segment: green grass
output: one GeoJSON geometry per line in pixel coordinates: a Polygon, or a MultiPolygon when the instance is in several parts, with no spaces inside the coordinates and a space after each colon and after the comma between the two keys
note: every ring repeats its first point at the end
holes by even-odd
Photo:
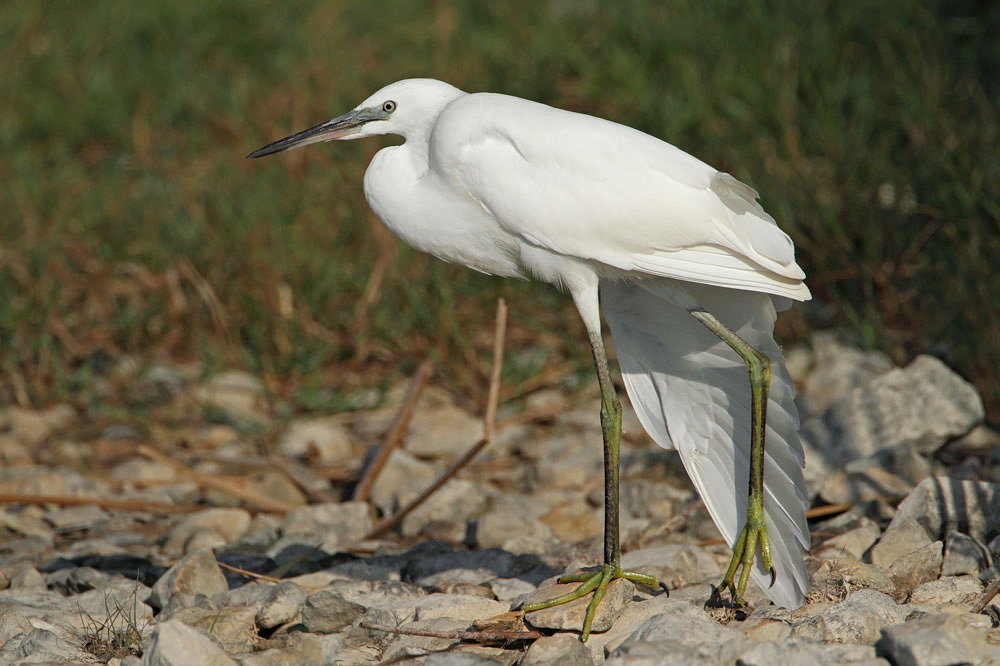
{"type": "Polygon", "coordinates": [[[578,322],[564,298],[545,286],[496,281],[415,253],[385,235],[366,209],[360,185],[365,163],[379,146],[377,141],[316,147],[262,163],[242,160],[251,149],[349,109],[379,86],[411,75],[440,77],[466,89],[505,92],[615,119],[662,137],[757,187],[765,205],[795,239],[816,300],[787,319],[785,333],[800,335],[815,325],[854,329],[866,345],[889,350],[899,362],[920,351],[936,352],[978,383],[996,416],[1000,398],[1000,322],[995,301],[1000,291],[1000,172],[997,112],[1000,12],[980,3],[886,2],[548,2],[357,3],[304,0],[181,3],[108,1],[102,3],[14,2],[0,4],[4,113],[0,115],[0,347],[0,392],[6,400],[41,402],[78,396],[109,355],[193,357],[212,367],[241,366],[275,379],[300,408],[349,405],[352,391],[402,376],[424,355],[436,356],[456,389],[479,386],[487,367],[494,298],[504,294],[512,305],[512,347],[542,350],[511,366],[509,379],[527,376],[554,358],[588,360],[578,322]],[[361,300],[380,255],[389,268],[368,306],[361,300]]]}

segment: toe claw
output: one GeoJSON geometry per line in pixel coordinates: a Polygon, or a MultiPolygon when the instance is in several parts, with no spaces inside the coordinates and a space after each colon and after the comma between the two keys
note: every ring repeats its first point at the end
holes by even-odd
{"type": "Polygon", "coordinates": [[[771,588],[775,585],[777,578],[777,573],[773,565],[770,569],[771,581],[769,587],[770,588],[771,588]]]}

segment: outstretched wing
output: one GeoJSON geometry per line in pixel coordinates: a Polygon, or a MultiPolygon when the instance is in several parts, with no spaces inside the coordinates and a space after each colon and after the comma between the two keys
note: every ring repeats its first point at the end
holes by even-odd
{"type": "Polygon", "coordinates": [[[673,146],[626,126],[504,95],[474,94],[457,99],[442,112],[432,133],[429,158],[432,172],[443,174],[450,184],[475,200],[508,231],[528,243],[560,254],[603,263],[617,269],[738,289],[762,291],[801,300],[808,298],[801,269],[795,264],[793,244],[757,202],[754,190],[673,146]]]}
{"type": "MultiPolygon", "coordinates": [[[[751,434],[750,389],[746,368],[736,352],[672,301],[670,287],[657,280],[622,282],[605,280],[600,283],[602,308],[611,331],[628,395],[645,429],[662,447],[676,447],[688,474],[721,533],[732,547],[746,516],[751,434]]],[[[794,388],[772,334],[776,314],[770,295],[747,294],[701,285],[689,285],[690,296],[772,361],[772,374],[766,418],[764,482],[766,523],[777,579],[771,588],[769,575],[759,560],[751,571],[754,581],[777,604],[793,609],[803,603],[808,582],[802,551],[809,546],[803,474],[804,455],[798,436],[798,417],[794,399],[794,388]]]]}

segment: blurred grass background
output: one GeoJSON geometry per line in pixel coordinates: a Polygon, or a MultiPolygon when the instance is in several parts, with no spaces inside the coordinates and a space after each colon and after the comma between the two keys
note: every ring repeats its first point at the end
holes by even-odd
{"type": "Polygon", "coordinates": [[[1000,148],[997,111],[1000,11],[994,2],[914,0],[787,3],[725,0],[437,2],[321,2],[317,0],[74,3],[13,0],[0,5],[0,100],[0,399],[25,404],[87,399],[94,380],[127,354],[143,362],[161,358],[199,360],[207,371],[236,366],[260,374],[290,409],[340,409],[364,403],[365,390],[404,376],[424,356],[436,357],[451,387],[477,395],[487,371],[494,298],[504,294],[513,308],[507,379],[523,378],[568,360],[590,372],[582,329],[568,301],[546,286],[496,280],[419,255],[388,236],[366,209],[360,181],[378,140],[318,147],[251,164],[242,156],[262,144],[339,114],[391,81],[414,76],[439,77],[467,90],[504,92],[616,120],[664,138],[758,188],[765,206],[794,238],[816,300],[782,319],[785,341],[829,325],[849,329],[866,346],[888,350],[899,363],[924,350],[941,356],[980,386],[996,419],[1000,405],[1000,148]]]}

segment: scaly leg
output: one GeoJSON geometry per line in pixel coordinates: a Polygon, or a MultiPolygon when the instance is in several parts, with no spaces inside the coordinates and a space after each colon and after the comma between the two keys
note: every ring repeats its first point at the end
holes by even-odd
{"type": "Polygon", "coordinates": [[[751,391],[751,440],[748,503],[746,521],[736,541],[732,560],[720,585],[720,589],[729,589],[735,604],[744,604],[743,598],[759,544],[763,566],[770,572],[773,586],[776,576],[770,552],[763,503],[764,492],[763,481],[766,407],[771,376],[770,361],[766,355],[752,347],[707,311],[700,309],[691,309],[691,314],[734,350],[745,362],[749,374],[751,391]],[[740,574],[738,581],[733,583],[738,570],[740,574]]]}
{"type": "Polygon", "coordinates": [[[662,586],[654,576],[620,569],[619,505],[620,446],[622,409],[612,382],[602,337],[598,332],[589,335],[602,396],[601,420],[604,448],[605,497],[604,563],[600,570],[560,577],[559,582],[581,582],[580,586],[571,592],[546,601],[523,605],[522,610],[527,613],[570,602],[593,592],[593,596],[587,608],[581,632],[581,640],[586,641],[590,634],[596,610],[605,593],[608,583],[617,578],[623,578],[655,588],[662,586]]]}

